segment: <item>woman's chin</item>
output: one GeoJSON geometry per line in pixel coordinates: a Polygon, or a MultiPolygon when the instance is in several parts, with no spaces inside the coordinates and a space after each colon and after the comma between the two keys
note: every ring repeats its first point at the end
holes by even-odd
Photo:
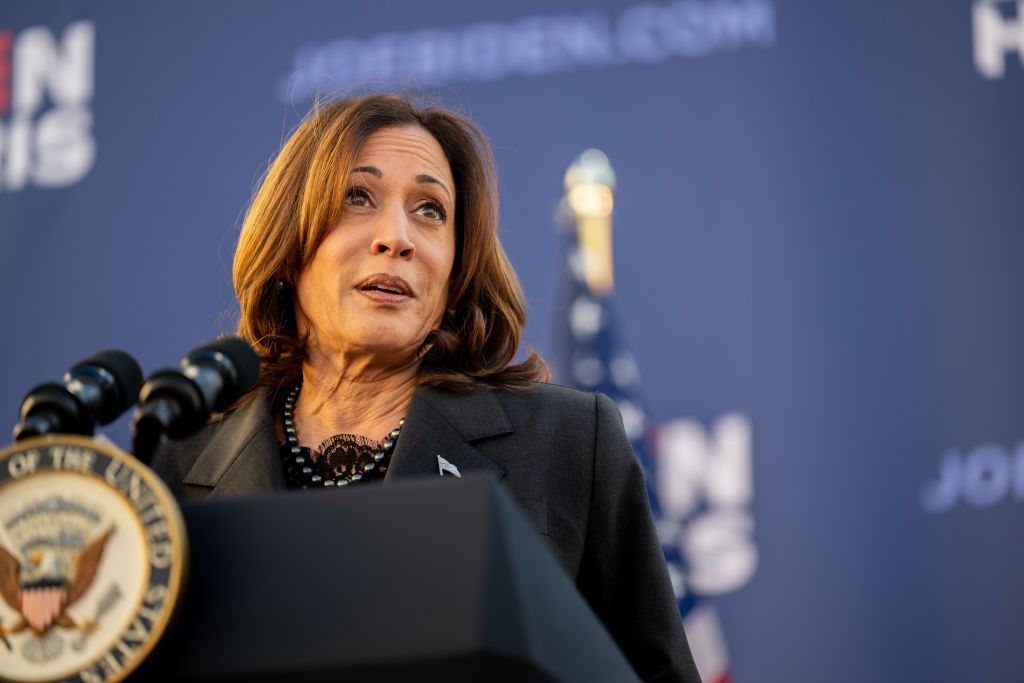
{"type": "Polygon", "coordinates": [[[372,322],[368,321],[357,328],[349,337],[347,345],[357,348],[364,352],[392,356],[407,356],[411,358],[416,356],[426,337],[426,332],[421,336],[415,333],[409,333],[415,327],[411,325],[405,325],[397,320],[372,322]]]}

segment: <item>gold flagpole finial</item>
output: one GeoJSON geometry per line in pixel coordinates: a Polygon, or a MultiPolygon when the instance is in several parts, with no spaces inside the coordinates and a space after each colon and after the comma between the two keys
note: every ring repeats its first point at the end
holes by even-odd
{"type": "Polygon", "coordinates": [[[566,203],[573,216],[577,233],[577,239],[585,280],[590,291],[597,296],[607,296],[613,289],[613,271],[611,217],[613,208],[614,173],[606,155],[597,149],[587,149],[570,166],[565,175],[566,203]]]}

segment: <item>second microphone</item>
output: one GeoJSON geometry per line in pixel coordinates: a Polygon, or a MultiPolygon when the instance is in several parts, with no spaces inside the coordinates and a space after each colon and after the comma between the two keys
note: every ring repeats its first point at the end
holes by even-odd
{"type": "Polygon", "coordinates": [[[197,348],[188,354],[177,367],[159,370],[147,379],[139,394],[138,406],[132,418],[133,452],[138,459],[149,461],[164,434],[172,438],[185,438],[202,427],[213,413],[223,411],[254,388],[259,376],[260,358],[246,342],[236,337],[227,337],[197,348]]]}

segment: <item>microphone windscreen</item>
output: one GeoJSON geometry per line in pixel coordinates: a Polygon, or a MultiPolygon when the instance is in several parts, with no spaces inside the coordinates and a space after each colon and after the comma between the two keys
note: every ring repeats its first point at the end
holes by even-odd
{"type": "Polygon", "coordinates": [[[143,384],[143,372],[137,361],[126,352],[113,349],[98,352],[78,363],[69,370],[69,374],[74,375],[76,371],[87,366],[97,366],[105,370],[113,376],[115,385],[117,403],[102,411],[115,416],[122,414],[134,403],[143,384]]]}
{"type": "Polygon", "coordinates": [[[224,337],[204,346],[204,350],[222,353],[232,364],[237,378],[234,396],[230,399],[233,402],[249,392],[255,387],[259,377],[260,367],[260,357],[247,342],[237,337],[224,337]]]}

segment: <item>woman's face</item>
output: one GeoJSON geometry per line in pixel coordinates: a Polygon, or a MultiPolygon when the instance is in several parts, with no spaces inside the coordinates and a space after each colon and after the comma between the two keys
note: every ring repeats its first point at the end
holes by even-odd
{"type": "Polygon", "coordinates": [[[296,279],[297,317],[300,333],[309,334],[312,346],[327,354],[380,354],[407,357],[416,352],[429,332],[438,327],[446,306],[449,279],[455,256],[455,188],[448,161],[437,140],[423,128],[409,125],[380,128],[367,138],[352,169],[340,222],[334,226],[296,279]]]}

